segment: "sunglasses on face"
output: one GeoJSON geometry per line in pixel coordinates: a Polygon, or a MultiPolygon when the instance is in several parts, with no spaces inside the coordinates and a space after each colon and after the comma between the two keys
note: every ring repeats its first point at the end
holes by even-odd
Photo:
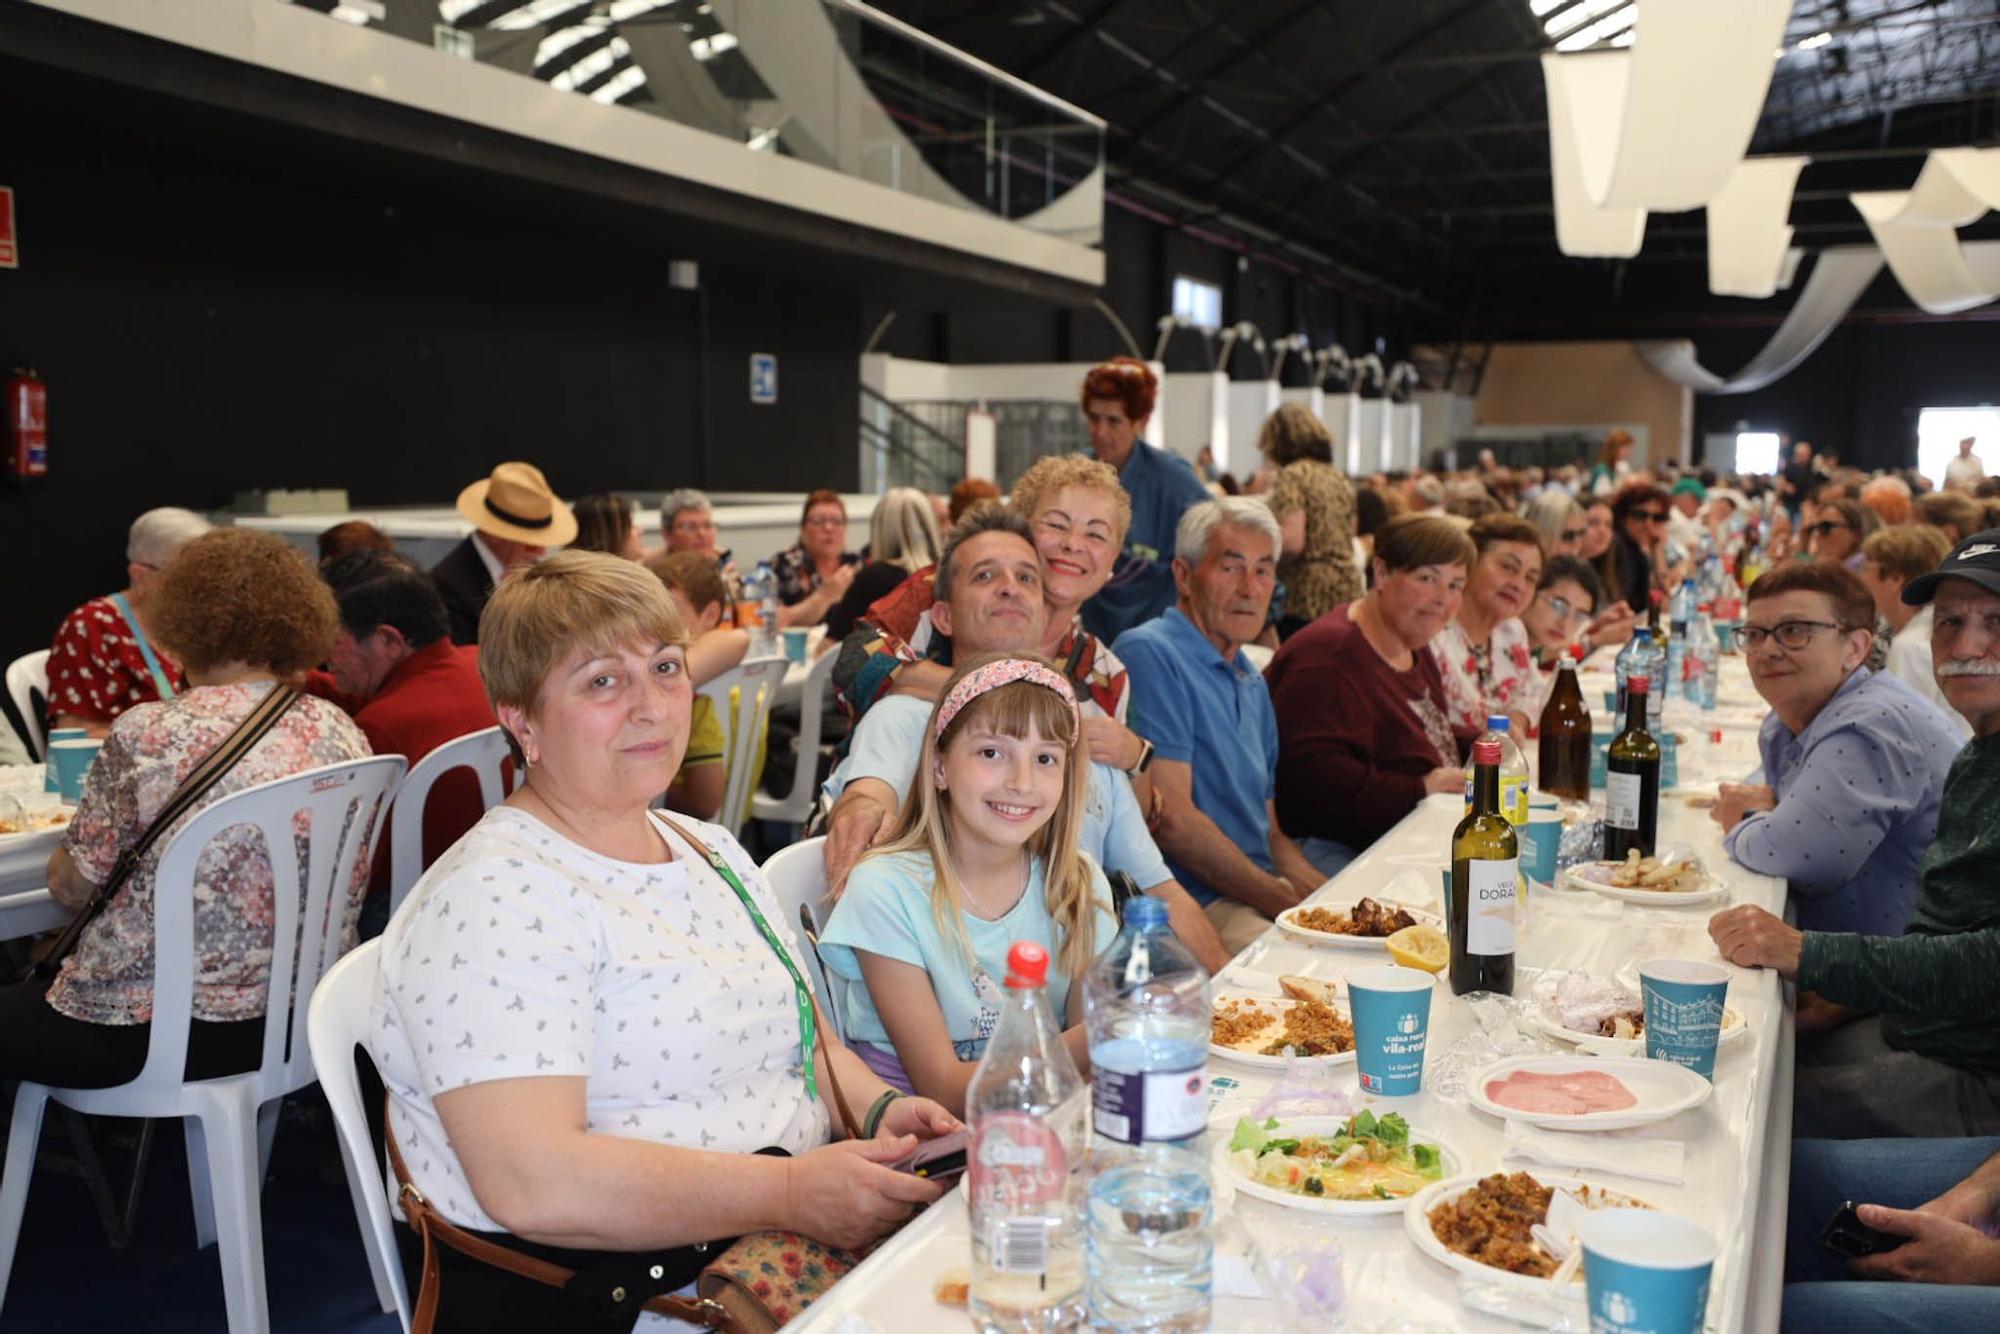
{"type": "Polygon", "coordinates": [[[1838,624],[1825,622],[1795,620],[1782,622],[1773,627],[1746,625],[1737,628],[1736,637],[1747,651],[1757,650],[1773,637],[1782,648],[1793,650],[1803,649],[1811,643],[1820,629],[1842,630],[1838,624]]]}
{"type": "Polygon", "coordinates": [[[1668,515],[1665,510],[1635,510],[1631,512],[1633,518],[1647,523],[1663,523],[1667,521],[1668,515]]]}
{"type": "Polygon", "coordinates": [[[1563,529],[1559,535],[1560,540],[1566,543],[1580,542],[1585,536],[1588,530],[1584,528],[1579,528],[1573,530],[1563,529]]]}
{"type": "Polygon", "coordinates": [[[1828,520],[1823,520],[1807,526],[1804,531],[1824,537],[1849,526],[1842,521],[1828,520]]]}

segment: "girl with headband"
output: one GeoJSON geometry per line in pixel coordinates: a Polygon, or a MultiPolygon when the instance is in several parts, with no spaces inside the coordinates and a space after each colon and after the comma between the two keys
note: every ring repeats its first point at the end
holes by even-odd
{"type": "Polygon", "coordinates": [[[820,943],[825,964],[852,985],[840,988],[845,1032],[855,1051],[887,1082],[962,1112],[968,1082],[998,1019],[1007,950],[1015,940],[1034,940],[1049,952],[1048,999],[1069,1026],[1064,1039],[1080,1068],[1088,1068],[1079,988],[1071,984],[1117,932],[1104,873],[1077,845],[1090,767],[1073,691],[1064,676],[1040,658],[983,655],[957,669],[930,716],[917,773],[890,839],[856,865],[820,943]]]}

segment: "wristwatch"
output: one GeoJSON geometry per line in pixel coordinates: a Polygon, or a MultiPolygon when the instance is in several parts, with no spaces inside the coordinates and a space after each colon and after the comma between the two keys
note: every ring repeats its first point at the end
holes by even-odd
{"type": "Polygon", "coordinates": [[[1130,776],[1137,776],[1145,774],[1153,761],[1155,750],[1153,743],[1148,739],[1140,738],[1142,748],[1140,757],[1134,765],[1127,771],[1130,776]]]}

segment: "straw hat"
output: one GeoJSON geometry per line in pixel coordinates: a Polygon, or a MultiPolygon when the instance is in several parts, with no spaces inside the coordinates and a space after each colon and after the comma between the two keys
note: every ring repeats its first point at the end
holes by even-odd
{"type": "Polygon", "coordinates": [[[457,510],[477,529],[489,535],[551,549],[568,545],[577,536],[578,524],[569,506],[556,497],[540,470],[524,462],[505,462],[495,467],[490,476],[466,487],[457,498],[457,510]]]}

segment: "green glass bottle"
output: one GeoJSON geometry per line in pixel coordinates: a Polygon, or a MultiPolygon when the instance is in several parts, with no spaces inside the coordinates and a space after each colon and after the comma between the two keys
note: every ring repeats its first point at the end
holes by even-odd
{"type": "Polygon", "coordinates": [[[1473,809],[1455,829],[1452,844],[1452,875],[1448,927],[1450,947],[1449,981],[1455,995],[1474,991],[1513,992],[1519,854],[1516,830],[1500,809],[1500,746],[1493,741],[1475,742],[1473,809]]]}
{"type": "Polygon", "coordinates": [[[1656,844],[1662,751],[1648,729],[1649,677],[1636,674],[1629,678],[1626,727],[1610,744],[1607,754],[1606,814],[1603,826],[1603,855],[1606,860],[1625,861],[1630,850],[1637,849],[1642,857],[1654,856],[1656,844]]]}

